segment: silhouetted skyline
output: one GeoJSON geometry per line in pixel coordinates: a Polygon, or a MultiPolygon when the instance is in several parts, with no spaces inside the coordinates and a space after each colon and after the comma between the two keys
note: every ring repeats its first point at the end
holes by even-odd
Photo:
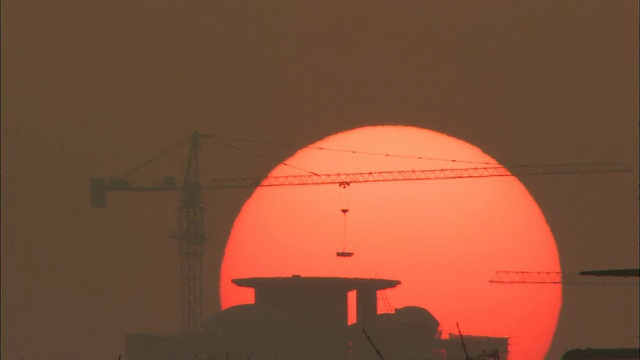
{"type": "Polygon", "coordinates": [[[181,334],[131,334],[126,337],[126,356],[128,360],[160,360],[168,358],[187,359],[204,357],[215,358],[225,357],[248,360],[275,359],[279,358],[320,360],[331,359],[373,359],[377,357],[387,360],[420,359],[438,360],[449,359],[462,359],[466,352],[471,358],[479,360],[508,360],[508,338],[481,336],[467,336],[463,347],[460,334],[443,337],[439,329],[440,322],[426,309],[415,306],[408,306],[396,309],[393,313],[377,314],[378,292],[398,286],[401,281],[386,279],[376,279],[325,277],[305,277],[294,275],[290,277],[251,278],[232,280],[236,285],[255,289],[255,302],[230,307],[208,319],[203,332],[189,335],[181,334]],[[355,323],[348,324],[349,311],[355,311],[355,323]],[[350,292],[354,293],[352,307],[348,300],[350,292]],[[486,357],[482,354],[493,354],[486,357]]]}

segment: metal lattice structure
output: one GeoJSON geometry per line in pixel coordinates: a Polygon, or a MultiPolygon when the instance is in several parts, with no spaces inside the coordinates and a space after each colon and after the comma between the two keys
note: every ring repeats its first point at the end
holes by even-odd
{"type": "Polygon", "coordinates": [[[578,273],[572,272],[544,271],[496,271],[489,282],[496,284],[546,284],[569,285],[617,285],[638,286],[637,278],[639,271],[638,269],[614,269],[616,270],[584,271],[578,273]],[[602,279],[606,277],[627,278],[627,280],[623,279],[614,280],[606,279],[602,279]],[[583,275],[592,275],[587,279],[583,275]],[[599,277],[601,279],[594,279],[593,276],[599,277]]]}
{"type": "Polygon", "coordinates": [[[175,237],[179,242],[179,252],[181,259],[181,327],[183,331],[195,331],[202,328],[203,291],[202,280],[202,262],[206,237],[204,227],[204,208],[200,205],[201,195],[201,187],[199,181],[199,158],[198,154],[199,138],[196,132],[192,138],[190,150],[182,188],[182,202],[178,210],[178,231],[175,237]]]}
{"type": "MultiPolygon", "coordinates": [[[[104,179],[96,178],[91,180],[92,203],[93,207],[106,207],[106,191],[150,191],[173,190],[182,192],[181,203],[177,210],[178,216],[178,229],[172,237],[178,240],[178,247],[180,258],[181,280],[180,288],[181,296],[181,330],[185,333],[202,330],[203,310],[203,267],[204,245],[206,240],[205,225],[205,213],[204,208],[201,204],[201,192],[199,158],[200,137],[204,136],[196,132],[190,138],[190,148],[183,180],[180,186],[176,185],[175,177],[164,177],[160,186],[131,186],[131,180],[127,178],[104,179]]],[[[152,161],[150,160],[127,174],[131,174],[152,161]]]]}
{"type": "MultiPolygon", "coordinates": [[[[475,167],[461,168],[417,170],[406,170],[350,173],[316,174],[263,177],[222,178],[210,180],[201,186],[201,190],[232,188],[265,187],[315,185],[336,185],[360,183],[432,180],[524,176],[591,173],[627,172],[631,170],[621,164],[613,162],[595,163],[558,164],[550,165],[527,165],[513,166],[508,169],[502,166],[475,167]]],[[[139,192],[152,191],[171,191],[180,190],[182,186],[176,186],[175,182],[168,181],[164,179],[145,179],[141,180],[119,179],[112,179],[107,183],[102,179],[93,179],[104,181],[107,191],[135,191],[139,192]]]]}
{"type": "Polygon", "coordinates": [[[562,272],[536,271],[496,271],[493,277],[488,281],[492,283],[515,284],[519,283],[522,284],[562,284],[562,272]]]}

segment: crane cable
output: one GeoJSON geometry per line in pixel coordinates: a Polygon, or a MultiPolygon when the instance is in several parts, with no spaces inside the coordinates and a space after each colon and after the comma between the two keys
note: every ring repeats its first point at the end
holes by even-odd
{"type": "Polygon", "coordinates": [[[494,162],[478,161],[439,158],[401,154],[383,153],[353,150],[345,149],[329,148],[318,146],[300,146],[292,144],[253,139],[247,139],[231,137],[222,137],[218,136],[217,139],[220,139],[234,141],[255,143],[260,144],[273,145],[298,149],[304,148],[327,151],[340,152],[363,155],[390,157],[425,160],[438,161],[443,161],[457,163],[481,164],[488,165],[499,165],[494,162]]]}
{"type": "MultiPolygon", "coordinates": [[[[280,161],[246,149],[220,140],[236,141],[279,146],[300,149],[301,146],[286,143],[282,143],[255,139],[247,139],[232,137],[228,137],[199,133],[197,136],[208,139],[216,143],[241,152],[266,160],[277,162],[280,161]]],[[[370,152],[344,149],[330,148],[315,146],[307,146],[306,148],[315,150],[339,152],[364,155],[403,158],[436,161],[443,161],[457,163],[462,163],[492,165],[498,165],[492,162],[474,161],[455,159],[450,159],[399,154],[370,152]]],[[[188,136],[171,146],[165,149],[148,159],[140,163],[129,170],[123,173],[122,178],[129,178],[134,174],[156,161],[186,142],[192,138],[193,134],[188,136]]],[[[312,175],[319,175],[317,173],[286,162],[281,162],[282,165],[302,171],[312,175]]]]}
{"type": "Polygon", "coordinates": [[[341,189],[340,210],[343,215],[343,228],[342,251],[335,252],[337,257],[348,258],[353,257],[354,253],[346,250],[347,228],[347,215],[349,211],[349,200],[350,194],[348,188],[351,182],[345,181],[338,183],[338,184],[341,189]]]}
{"type": "Polygon", "coordinates": [[[154,156],[141,163],[137,165],[127,172],[123,173],[123,178],[128,178],[132,175],[165,155],[184,143],[191,139],[193,135],[189,135],[189,136],[181,140],[175,144],[163,150],[154,156]]]}
{"type": "MultiPolygon", "coordinates": [[[[481,164],[502,167],[507,166],[492,162],[475,161],[456,159],[450,159],[400,154],[370,152],[344,149],[329,148],[314,146],[308,146],[305,148],[326,151],[331,151],[355,154],[403,158],[437,161],[443,161],[455,163],[481,164]]],[[[280,162],[280,161],[222,141],[220,139],[233,141],[248,142],[280,146],[298,149],[301,147],[295,145],[261,140],[236,138],[213,135],[208,134],[196,133],[197,136],[211,140],[218,144],[267,160],[275,162],[280,162]]],[[[135,173],[144,168],[165,155],[192,138],[192,134],[147,160],[139,164],[123,174],[123,178],[128,178],[135,173]]],[[[313,175],[319,175],[317,173],[283,161],[281,164],[307,173],[313,175]]],[[[557,164],[554,166],[579,165],[581,164],[557,164]]],[[[604,163],[602,164],[620,165],[616,163],[604,163]]],[[[515,167],[525,167],[528,165],[521,165],[515,167]]],[[[590,165],[598,165],[598,163],[594,163],[590,165]]]]}
{"type": "Polygon", "coordinates": [[[343,215],[343,237],[342,252],[346,254],[347,252],[346,248],[347,234],[347,215],[349,211],[350,193],[348,189],[350,185],[347,181],[339,184],[339,187],[344,190],[341,191],[342,194],[346,193],[346,200],[341,201],[341,205],[340,210],[343,215]]]}
{"type": "MultiPolygon", "coordinates": [[[[279,162],[278,160],[265,156],[237,146],[232,144],[227,143],[219,140],[215,137],[210,138],[210,140],[216,143],[247,154],[266,160],[277,162],[279,162]]],[[[312,175],[318,175],[318,173],[290,164],[291,163],[282,162],[283,165],[299,170],[303,171],[312,175]]]]}

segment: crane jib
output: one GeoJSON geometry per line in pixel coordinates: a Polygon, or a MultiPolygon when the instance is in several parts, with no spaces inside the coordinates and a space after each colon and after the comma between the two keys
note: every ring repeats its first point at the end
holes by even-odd
{"type": "MultiPolygon", "coordinates": [[[[201,189],[210,189],[283,186],[320,185],[402,181],[417,180],[434,180],[518,176],[569,174],[578,173],[618,172],[628,172],[630,169],[618,163],[578,163],[576,164],[537,165],[528,165],[514,166],[509,169],[501,166],[464,168],[415,170],[405,170],[370,172],[296,175],[267,177],[255,177],[214,179],[201,186],[201,189]]],[[[161,191],[180,191],[184,190],[182,185],[177,185],[175,177],[166,177],[161,179],[93,178],[90,182],[90,187],[92,194],[92,203],[97,207],[102,204],[107,191],[123,191],[138,192],[161,191]]]]}

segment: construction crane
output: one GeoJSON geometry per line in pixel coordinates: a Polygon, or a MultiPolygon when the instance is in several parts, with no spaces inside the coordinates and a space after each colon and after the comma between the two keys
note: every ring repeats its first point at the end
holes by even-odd
{"type": "Polygon", "coordinates": [[[640,269],[630,268],[632,269],[615,269],[599,270],[595,270],[581,271],[579,275],[592,276],[597,276],[620,277],[640,277],[640,269]]]}
{"type": "Polygon", "coordinates": [[[562,284],[562,272],[553,271],[496,271],[493,276],[488,282],[499,284],[562,284]]]}
{"type": "MultiPolygon", "coordinates": [[[[638,278],[640,275],[640,269],[630,268],[632,269],[617,269],[581,271],[578,273],[568,273],[544,271],[496,271],[489,282],[499,284],[544,284],[567,285],[620,285],[639,286],[638,281],[614,282],[609,281],[603,282],[595,282],[576,279],[575,275],[586,276],[626,278],[638,278]]],[[[638,348],[616,348],[596,349],[592,348],[580,349],[575,348],[567,351],[562,357],[563,360],[574,359],[572,360],[583,359],[638,359],[638,348]]]]}
{"type": "MultiPolygon", "coordinates": [[[[93,207],[106,208],[106,193],[111,192],[159,192],[178,191],[182,193],[181,203],[178,209],[178,230],[174,237],[179,241],[179,252],[181,259],[181,330],[185,333],[202,330],[202,261],[206,237],[204,227],[204,209],[201,203],[201,192],[205,190],[231,188],[319,185],[335,184],[345,186],[354,183],[387,182],[415,180],[428,180],[517,176],[584,173],[622,172],[631,170],[618,163],[589,163],[542,165],[528,165],[514,166],[507,169],[499,165],[468,168],[384,171],[370,172],[296,175],[268,177],[252,177],[215,179],[202,183],[200,178],[199,151],[200,139],[214,136],[194,132],[190,137],[190,146],[184,176],[181,183],[177,183],[175,177],[166,177],[149,181],[137,181],[130,178],[131,174],[148,164],[154,159],[149,160],[119,178],[94,178],[90,179],[91,202],[93,207]]],[[[172,150],[175,146],[160,154],[172,150]]]]}
{"type": "MultiPolygon", "coordinates": [[[[174,177],[165,177],[161,187],[155,186],[140,186],[131,188],[127,178],[113,178],[108,180],[101,178],[93,178],[90,183],[92,207],[106,207],[106,191],[146,191],[173,190],[182,192],[181,204],[178,208],[178,230],[172,237],[178,240],[181,260],[181,328],[183,332],[198,331],[202,326],[202,261],[206,237],[204,227],[204,209],[201,205],[201,192],[199,160],[199,142],[202,135],[195,132],[191,137],[191,142],[184,177],[181,185],[177,186],[174,177]]],[[[131,174],[140,168],[139,166],[127,174],[131,174]]],[[[148,164],[149,160],[141,166],[148,164]]]]}
{"type": "Polygon", "coordinates": [[[614,269],[612,270],[605,270],[583,271],[577,273],[553,271],[496,271],[489,282],[497,284],[553,284],[576,285],[586,284],[615,285],[638,285],[637,281],[634,283],[621,281],[615,282],[599,282],[591,280],[587,281],[583,279],[579,279],[576,275],[585,276],[612,277],[621,277],[625,278],[634,277],[639,277],[640,269],[614,269]]]}

